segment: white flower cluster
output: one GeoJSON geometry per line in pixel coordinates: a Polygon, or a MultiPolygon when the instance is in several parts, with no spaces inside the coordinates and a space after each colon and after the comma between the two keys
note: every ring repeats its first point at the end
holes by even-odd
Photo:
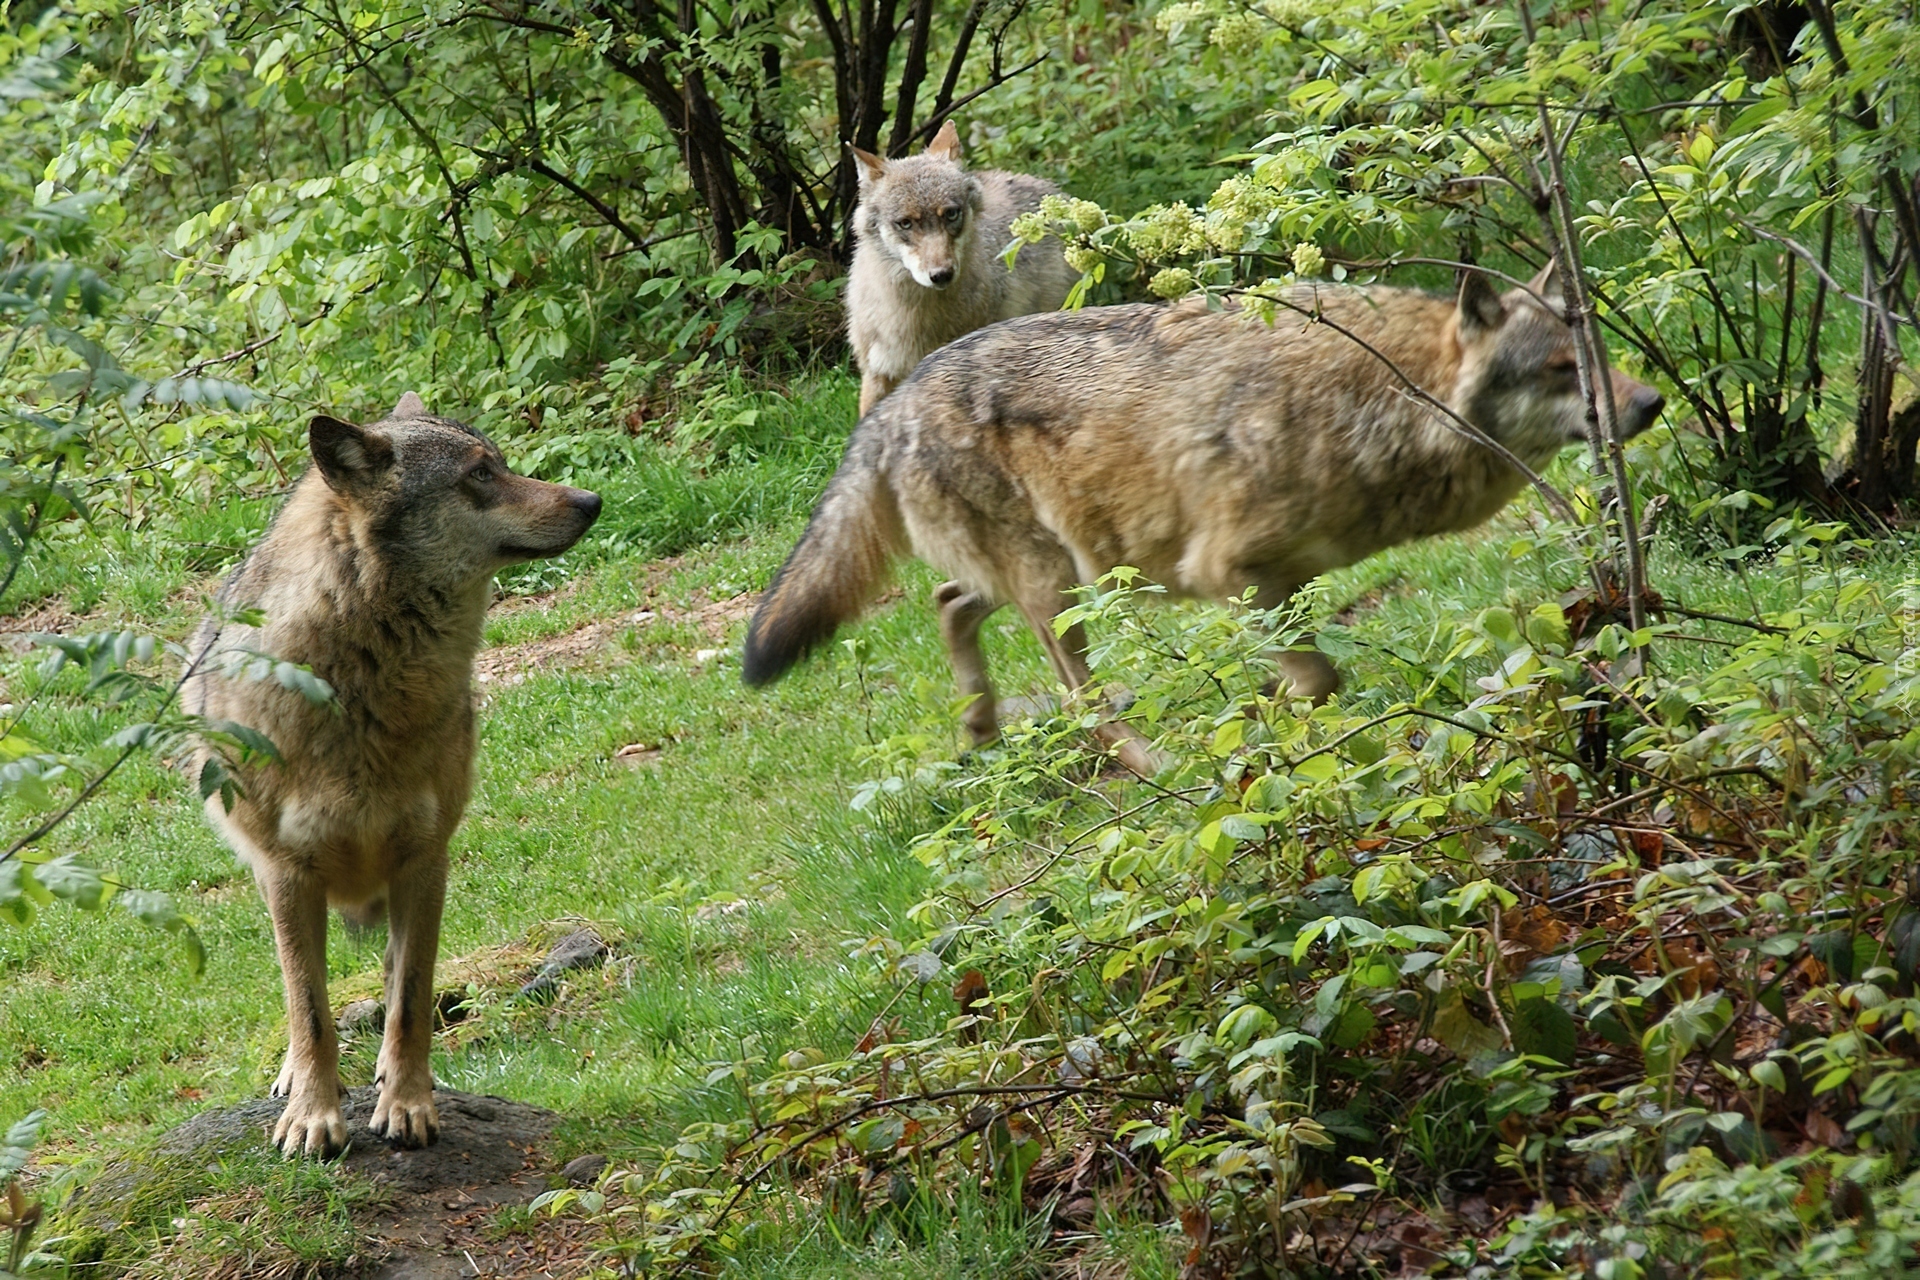
{"type": "Polygon", "coordinates": [[[1050,195],[1043,198],[1039,210],[1040,215],[1050,223],[1070,223],[1081,235],[1090,235],[1107,225],[1107,214],[1096,202],[1059,195],[1050,195]]]}
{"type": "Polygon", "coordinates": [[[1039,209],[1020,215],[1013,220],[1009,229],[1013,238],[1024,244],[1034,244],[1057,232],[1064,236],[1069,231],[1084,236],[1095,234],[1109,223],[1104,209],[1095,202],[1059,195],[1049,195],[1042,199],[1039,209]]]}
{"type": "Polygon", "coordinates": [[[1149,282],[1147,289],[1156,296],[1166,299],[1176,299],[1192,292],[1197,283],[1192,272],[1185,268],[1165,268],[1156,273],[1149,282]]]}
{"type": "Polygon", "coordinates": [[[1214,0],[1182,0],[1164,7],[1155,17],[1155,25],[1163,34],[1176,35],[1186,25],[1211,18],[1220,11],[1220,5],[1214,0]]]}
{"type": "Polygon", "coordinates": [[[1065,260],[1072,269],[1084,275],[1092,272],[1103,260],[1102,255],[1096,250],[1088,247],[1075,245],[1067,247],[1064,251],[1065,260]]]}
{"type": "Polygon", "coordinates": [[[1229,0],[1182,0],[1164,7],[1155,17],[1155,25],[1161,32],[1175,38],[1189,25],[1207,24],[1209,42],[1229,55],[1243,55],[1257,50],[1266,36],[1280,28],[1298,28],[1315,15],[1311,0],[1261,0],[1255,4],[1234,3],[1229,0]]]}
{"type": "Polygon", "coordinates": [[[1243,175],[1231,178],[1221,183],[1208,201],[1208,239],[1220,251],[1226,253],[1240,252],[1245,248],[1250,227],[1267,221],[1282,205],[1280,193],[1264,183],[1243,175]]]}
{"type": "Polygon", "coordinates": [[[1207,221],[1182,201],[1171,205],[1156,205],[1145,210],[1129,225],[1128,240],[1142,257],[1151,260],[1161,260],[1199,252],[1208,246],[1207,221]]]}
{"type": "Polygon", "coordinates": [[[1045,239],[1051,232],[1049,222],[1041,211],[1031,211],[1019,215],[1010,223],[1009,230],[1012,237],[1023,244],[1036,244],[1045,239]]]}
{"type": "Polygon", "coordinates": [[[1258,14],[1245,10],[1226,13],[1215,22],[1209,34],[1209,42],[1230,55],[1249,53],[1258,48],[1263,38],[1275,28],[1258,14]]]}

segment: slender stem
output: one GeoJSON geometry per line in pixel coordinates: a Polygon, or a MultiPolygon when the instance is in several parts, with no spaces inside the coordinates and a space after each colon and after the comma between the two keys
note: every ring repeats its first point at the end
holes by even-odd
{"type": "MultiPolygon", "coordinates": [[[[1633,501],[1633,488],[1625,466],[1624,443],[1612,390],[1606,348],[1594,317],[1591,299],[1586,289],[1576,221],[1565,173],[1564,157],[1556,137],[1549,107],[1543,101],[1539,107],[1539,120],[1551,181],[1547,189],[1534,195],[1543,228],[1553,241],[1569,321],[1576,338],[1575,351],[1582,392],[1587,398],[1594,428],[1593,449],[1598,469],[1611,475],[1615,490],[1625,564],[1626,594],[1630,625],[1637,632],[1645,627],[1645,567],[1633,501]]],[[[1518,0],[1517,7],[1529,44],[1534,41],[1536,32],[1528,0],[1518,0]]]]}
{"type": "Polygon", "coordinates": [[[1402,385],[1403,393],[1429,410],[1444,427],[1493,451],[1518,471],[1541,495],[1558,517],[1570,524],[1578,524],[1578,519],[1570,502],[1547,480],[1505,446],[1419,385],[1390,358],[1358,335],[1314,309],[1280,298],[1253,294],[1301,315],[1314,323],[1322,324],[1350,340],[1383,364],[1402,385]]]}
{"type": "MultiPolygon", "coordinates": [[[[4,599],[26,557],[28,546],[36,535],[43,518],[48,499],[44,498],[36,506],[22,538],[19,553],[11,562],[4,579],[0,581],[0,599],[4,599]]],[[[52,491],[65,460],[65,454],[57,454],[51,466],[48,479],[48,498],[52,497],[52,491]]]]}

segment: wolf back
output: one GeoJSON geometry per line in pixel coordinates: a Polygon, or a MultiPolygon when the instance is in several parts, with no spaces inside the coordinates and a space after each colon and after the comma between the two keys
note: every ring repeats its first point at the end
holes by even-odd
{"type": "MultiPolygon", "coordinates": [[[[1395,368],[1536,470],[1586,429],[1568,326],[1545,301],[1547,277],[1501,297],[1471,274],[1455,302],[1399,288],[1298,288],[1269,327],[1232,310],[1136,305],[1029,316],[996,324],[947,345],[862,421],[806,533],[768,590],[751,625],[742,669],[749,684],[767,683],[833,634],[881,586],[889,560],[910,550],[956,579],[942,599],[943,626],[963,691],[991,695],[977,657],[977,619],[1005,602],[1019,605],[1071,690],[1085,667],[1050,643],[1050,620],[1068,603],[1065,592],[1122,563],[1177,594],[1219,600],[1255,586],[1262,605],[1279,604],[1309,578],[1400,542],[1475,526],[1506,504],[1525,478],[1456,423],[1407,395],[1395,368]]],[[[1661,408],[1657,392],[1616,373],[1611,390],[1628,431],[1645,428],[1661,408]]],[[[992,736],[978,716],[968,722],[977,740],[992,736]]]]}

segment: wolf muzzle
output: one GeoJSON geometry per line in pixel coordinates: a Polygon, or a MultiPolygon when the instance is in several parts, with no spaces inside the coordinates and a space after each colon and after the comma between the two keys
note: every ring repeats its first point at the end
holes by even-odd
{"type": "Polygon", "coordinates": [[[1615,409],[1623,438],[1629,438],[1643,432],[1654,424],[1664,407],[1664,397],[1653,388],[1614,371],[1611,376],[1615,409]]]}

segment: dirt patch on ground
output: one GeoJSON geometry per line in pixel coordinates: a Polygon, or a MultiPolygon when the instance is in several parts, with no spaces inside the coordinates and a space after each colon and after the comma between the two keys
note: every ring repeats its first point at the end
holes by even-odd
{"type": "Polygon", "coordinates": [[[694,625],[707,640],[723,644],[734,625],[750,616],[759,598],[758,593],[748,592],[682,606],[656,599],[646,608],[611,619],[584,622],[569,632],[536,640],[490,648],[477,655],[474,667],[476,684],[516,684],[533,670],[563,669],[585,665],[599,658],[616,636],[626,629],[642,630],[666,624],[684,623],[694,625]]]}
{"type": "Polygon", "coordinates": [[[89,615],[78,615],[68,609],[63,598],[52,597],[38,602],[26,612],[12,616],[0,616],[0,645],[13,652],[25,652],[31,647],[28,638],[32,634],[69,634],[89,619],[89,615]]]}
{"type": "MultiPolygon", "coordinates": [[[[375,1280],[460,1280],[513,1277],[529,1280],[575,1280],[591,1270],[590,1246],[583,1223],[527,1216],[524,1208],[555,1181],[559,1170],[541,1148],[560,1118],[550,1111],[498,1097],[441,1089],[435,1094],[441,1125],[438,1141],[420,1150],[398,1149],[368,1128],[378,1091],[370,1086],[350,1090],[344,1108],[349,1128],[349,1150],[332,1166],[341,1176],[362,1178],[376,1189],[364,1218],[355,1217],[360,1240],[346,1273],[375,1280]]],[[[101,1206],[138,1201],[148,1178],[172,1164],[208,1165],[262,1148],[285,1100],[260,1099],[195,1117],[162,1138],[151,1159],[108,1172],[88,1197],[101,1206]]],[[[221,1280],[263,1280],[293,1274],[272,1247],[242,1256],[198,1253],[191,1226],[201,1208],[222,1217],[241,1216],[236,1205],[218,1202],[195,1208],[173,1223],[180,1236],[162,1239],[149,1262],[165,1270],[170,1250],[186,1265],[215,1268],[221,1280]]]]}

